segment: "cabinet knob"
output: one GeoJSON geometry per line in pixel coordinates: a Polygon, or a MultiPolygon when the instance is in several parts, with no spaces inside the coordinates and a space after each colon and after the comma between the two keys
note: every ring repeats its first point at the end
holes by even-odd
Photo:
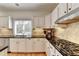
{"type": "Polygon", "coordinates": [[[66,13],[66,11],[63,12],[66,13]]]}
{"type": "Polygon", "coordinates": [[[68,9],[71,10],[71,8],[68,9]]]}

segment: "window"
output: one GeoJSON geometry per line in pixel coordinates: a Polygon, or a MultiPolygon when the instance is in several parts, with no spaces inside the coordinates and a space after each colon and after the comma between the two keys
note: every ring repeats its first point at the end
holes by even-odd
{"type": "Polygon", "coordinates": [[[14,22],[14,31],[15,37],[17,35],[21,35],[29,37],[32,35],[32,22],[28,20],[29,21],[25,20],[18,20],[14,22]]]}

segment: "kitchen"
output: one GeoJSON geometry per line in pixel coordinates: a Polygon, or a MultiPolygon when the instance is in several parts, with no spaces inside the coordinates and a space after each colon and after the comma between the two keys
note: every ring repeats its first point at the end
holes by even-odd
{"type": "Polygon", "coordinates": [[[79,56],[79,41],[78,39],[79,35],[78,31],[79,25],[78,18],[79,20],[79,4],[75,3],[3,3],[1,4],[0,2],[0,56],[79,56]]]}

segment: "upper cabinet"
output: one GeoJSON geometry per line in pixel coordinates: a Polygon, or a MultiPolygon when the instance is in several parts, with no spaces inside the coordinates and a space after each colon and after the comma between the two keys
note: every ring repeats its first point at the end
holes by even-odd
{"type": "Polygon", "coordinates": [[[68,12],[69,12],[78,8],[79,7],[79,3],[68,3],[68,12]]]}
{"type": "Polygon", "coordinates": [[[40,16],[39,18],[39,22],[38,23],[39,27],[44,27],[45,23],[45,17],[44,16],[40,16]]]}
{"type": "Polygon", "coordinates": [[[7,16],[0,16],[0,28],[5,27],[5,28],[9,28],[9,17],[7,16]]]}
{"type": "Polygon", "coordinates": [[[49,14],[45,16],[45,27],[47,28],[51,27],[52,22],[51,21],[51,14],[49,14]]]}
{"type": "Polygon", "coordinates": [[[33,19],[33,27],[38,27],[39,25],[38,26],[39,18],[36,16],[34,16],[33,19]]]}
{"type": "Polygon", "coordinates": [[[58,8],[58,18],[62,17],[63,15],[67,14],[67,3],[61,3],[57,6],[58,8]]]}
{"type": "Polygon", "coordinates": [[[51,14],[52,26],[52,28],[55,24],[55,22],[58,18],[58,8],[57,6],[51,14]]]}
{"type": "MultiPolygon", "coordinates": [[[[67,23],[65,24],[69,23],[67,24],[72,23],[71,19],[74,18],[73,21],[73,22],[77,20],[73,17],[75,17],[79,15],[75,14],[77,15],[73,15],[74,14],[79,12],[79,3],[61,3],[57,6],[58,8],[58,20],[54,23],[62,24],[63,22],[63,24],[67,23]],[[72,14],[73,16],[71,16],[72,14]],[[69,16],[70,16],[70,17],[69,18],[69,16]]],[[[77,17],[77,18],[78,18],[79,17],[77,17]]]]}
{"type": "Polygon", "coordinates": [[[58,7],[57,5],[58,9],[58,18],[59,18],[67,14],[72,11],[73,13],[73,10],[77,9],[79,6],[79,4],[77,3],[59,3],[58,7]]]}
{"type": "Polygon", "coordinates": [[[44,24],[45,20],[44,16],[34,16],[33,19],[33,27],[44,27],[44,24]]]}

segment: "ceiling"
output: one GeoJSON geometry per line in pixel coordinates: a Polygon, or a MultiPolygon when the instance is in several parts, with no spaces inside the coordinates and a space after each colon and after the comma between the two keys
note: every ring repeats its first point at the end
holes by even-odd
{"type": "Polygon", "coordinates": [[[18,2],[19,6],[16,6],[16,3],[0,3],[0,9],[8,11],[52,11],[57,5],[57,3],[19,3],[18,2]]]}

